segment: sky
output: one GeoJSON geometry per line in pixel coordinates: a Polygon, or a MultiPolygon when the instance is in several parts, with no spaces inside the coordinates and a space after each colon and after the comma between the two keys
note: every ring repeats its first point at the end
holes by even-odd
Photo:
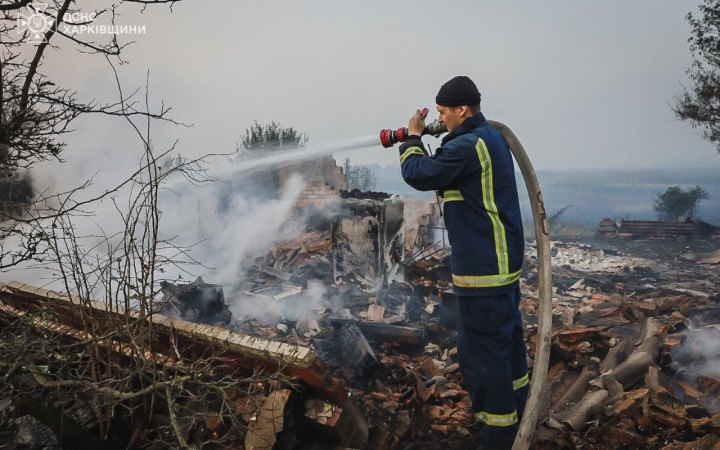
{"type": "MultiPolygon", "coordinates": [[[[403,127],[416,108],[431,107],[430,118],[436,118],[434,98],[440,85],[457,74],[472,77],[482,93],[482,108],[487,117],[508,124],[522,141],[536,169],[720,168],[720,154],[696,130],[672,116],[673,99],[689,81],[685,72],[692,62],[687,41],[691,30],[684,16],[696,8],[699,0],[511,1],[467,1],[425,2],[365,0],[361,2],[311,1],[226,2],[185,0],[172,6],[148,7],[142,15],[136,5],[124,3],[117,24],[145,26],[145,34],[120,37],[134,43],[126,48],[119,74],[126,92],[142,85],[149,70],[151,103],[171,106],[173,117],[192,127],[152,126],[154,145],[165,149],[177,141],[176,152],[185,156],[231,152],[242,132],[254,122],[265,123],[275,120],[308,134],[311,146],[329,147],[345,141],[376,136],[380,129],[403,127]]],[[[110,166],[117,153],[139,150],[138,140],[123,121],[93,118],[77,121],[75,133],[68,138],[67,160],[88,166],[110,166]]],[[[83,54],[60,40],[57,48],[49,52],[43,70],[87,98],[110,101],[117,99],[113,75],[104,59],[83,54]]],[[[397,152],[379,146],[335,155],[362,164],[398,165],[397,152]]],[[[79,2],[86,9],[102,1],[79,2]]],[[[425,138],[434,147],[438,141],[425,138]]]]}
{"type": "MultiPolygon", "coordinates": [[[[689,81],[686,72],[692,61],[687,41],[691,30],[685,18],[699,0],[512,1],[380,2],[293,1],[231,2],[184,0],[172,6],[147,7],[142,14],[137,4],[123,3],[117,11],[116,25],[142,27],[145,33],[120,36],[121,43],[130,43],[116,68],[124,94],[143,87],[149,73],[149,102],[156,111],[161,105],[172,107],[171,116],[189,127],[155,122],[149,127],[155,154],[170,148],[186,157],[233,152],[240,135],[257,120],[261,124],[278,121],[310,136],[307,153],[318,154],[352,143],[366,143],[362,149],[335,154],[336,160],[395,167],[400,178],[397,151],[373,144],[381,129],[402,127],[418,107],[434,108],[434,98],[441,84],[458,74],[472,77],[483,94],[482,107],[486,117],[506,123],[517,134],[537,170],[675,170],[691,177],[694,169],[720,170],[720,154],[696,130],[672,116],[673,99],[689,81]]],[[[217,204],[227,186],[218,182],[203,189],[171,189],[162,199],[163,237],[192,247],[192,257],[203,264],[191,273],[210,277],[205,280],[232,286],[240,284],[243,264],[265,250],[270,240],[292,232],[291,206],[301,188],[299,184],[271,202],[259,200],[253,192],[236,192],[233,206],[221,211],[217,204]]],[[[74,133],[65,136],[64,162],[39,163],[32,172],[35,187],[42,192],[60,192],[76,187],[92,176],[92,186],[75,196],[79,201],[114,187],[137,169],[144,148],[131,126],[123,119],[104,116],[84,116],[73,122],[74,133]]],[[[113,103],[119,99],[114,74],[104,58],[79,52],[67,40],[55,39],[40,70],[60,86],[77,90],[79,100],[113,103]]],[[[129,209],[130,192],[93,204],[94,213],[74,223],[76,235],[87,236],[90,248],[100,248],[105,236],[114,236],[123,223],[117,212],[129,209]]],[[[42,266],[10,277],[30,282],[52,277],[42,266]]],[[[107,5],[109,0],[77,0],[84,13],[107,5]]],[[[214,159],[220,173],[236,173],[225,157],[214,159]]],[[[174,270],[163,275],[170,279],[190,276],[174,270]]],[[[144,89],[136,99],[143,102],[144,89]]],[[[438,140],[426,138],[435,147],[438,140]]]]}

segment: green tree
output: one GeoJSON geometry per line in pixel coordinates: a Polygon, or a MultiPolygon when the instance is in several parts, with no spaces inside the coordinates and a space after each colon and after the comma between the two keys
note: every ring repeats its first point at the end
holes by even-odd
{"type": "Polygon", "coordinates": [[[376,188],[377,182],[377,177],[374,172],[370,168],[366,166],[352,165],[350,159],[346,157],[343,168],[347,179],[348,190],[358,189],[364,192],[371,191],[376,188]]]}
{"type": "Polygon", "coordinates": [[[245,130],[244,134],[240,136],[237,146],[237,150],[241,153],[247,153],[279,150],[291,148],[300,148],[305,146],[309,140],[308,136],[291,127],[285,128],[278,122],[273,121],[269,124],[265,125],[261,125],[256,121],[251,127],[245,130]]]}
{"type": "Polygon", "coordinates": [[[685,190],[678,186],[671,186],[667,188],[665,192],[659,195],[655,200],[654,208],[661,220],[673,221],[682,216],[692,217],[696,214],[699,203],[703,200],[708,198],[708,193],[701,187],[696,185],[695,187],[685,190]]]}
{"type": "Polygon", "coordinates": [[[694,60],[687,72],[693,84],[689,89],[684,87],[682,92],[676,97],[673,109],[678,118],[689,121],[693,127],[699,127],[703,129],[703,137],[716,144],[720,153],[720,0],[702,0],[697,17],[690,12],[686,17],[691,26],[690,49],[694,60]]]}

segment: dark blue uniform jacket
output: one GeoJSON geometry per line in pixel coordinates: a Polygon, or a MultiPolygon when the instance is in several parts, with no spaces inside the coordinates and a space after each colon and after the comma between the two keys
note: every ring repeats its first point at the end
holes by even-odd
{"type": "Polygon", "coordinates": [[[400,148],[401,175],[409,185],[418,190],[438,190],[444,200],[444,218],[451,247],[451,270],[456,294],[462,296],[495,295],[515,287],[520,276],[524,253],[523,231],[512,156],[507,144],[499,132],[488,123],[482,113],[477,113],[443,138],[442,144],[434,156],[427,156],[419,136],[410,136],[400,148]]]}

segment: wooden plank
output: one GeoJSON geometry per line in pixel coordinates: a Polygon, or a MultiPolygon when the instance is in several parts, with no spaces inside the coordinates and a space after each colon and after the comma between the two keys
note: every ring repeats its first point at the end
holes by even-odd
{"type": "Polygon", "coordinates": [[[256,270],[284,281],[290,281],[293,277],[293,275],[289,273],[267,266],[266,267],[256,268],[256,270]]]}
{"type": "Polygon", "coordinates": [[[276,442],[276,435],[284,430],[286,409],[289,400],[292,395],[292,391],[288,390],[278,390],[270,393],[265,399],[256,417],[256,420],[250,422],[244,443],[247,450],[272,450],[276,442]]]}
{"type": "MultiPolygon", "coordinates": [[[[174,355],[175,349],[170,343],[177,340],[177,346],[183,357],[190,360],[206,357],[210,352],[221,353],[226,364],[232,370],[243,368],[250,370],[282,371],[297,378],[316,391],[318,395],[339,403],[345,402],[347,392],[342,382],[328,375],[328,370],[310,348],[281,343],[245,335],[221,328],[178,320],[172,320],[160,314],[153,314],[151,319],[158,337],[148,351],[155,354],[174,355]]],[[[74,329],[81,329],[89,313],[102,320],[95,320],[96,333],[101,336],[115,331],[118,325],[128,323],[137,317],[136,312],[120,313],[109,310],[101,302],[89,301],[77,304],[66,296],[52,294],[45,296],[37,295],[38,288],[17,282],[0,285],[0,300],[20,311],[31,312],[46,308],[56,313],[59,324],[74,329]]]]}
{"type": "Polygon", "coordinates": [[[310,399],[305,402],[305,412],[302,425],[316,433],[321,434],[328,442],[348,448],[357,449],[363,449],[367,447],[369,436],[369,428],[360,410],[353,400],[350,398],[339,407],[317,399],[310,399]]]}
{"type": "Polygon", "coordinates": [[[348,368],[354,369],[358,371],[363,375],[367,375],[374,369],[380,365],[379,361],[373,350],[360,330],[357,323],[352,321],[346,321],[338,331],[339,336],[338,340],[340,352],[340,358],[348,368]]]}
{"type": "MultiPolygon", "coordinates": [[[[389,343],[400,345],[406,345],[423,346],[427,345],[428,339],[426,330],[421,328],[397,326],[378,322],[356,322],[361,331],[369,341],[389,343]]],[[[340,327],[345,323],[351,321],[343,319],[332,319],[331,324],[336,327],[340,327]]]]}

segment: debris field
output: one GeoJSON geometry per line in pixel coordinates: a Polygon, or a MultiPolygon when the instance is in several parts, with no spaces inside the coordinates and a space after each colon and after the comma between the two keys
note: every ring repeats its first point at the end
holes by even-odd
{"type": "MultiPolygon", "coordinates": [[[[245,300],[276,306],[275,313],[263,319],[231,315],[233,299],[216,286],[202,282],[163,286],[167,324],[197,322],[186,327],[189,347],[223,329],[262,340],[264,347],[244,341],[230,351],[228,359],[237,354],[247,370],[280,370],[296,383],[267,382],[250,391],[236,389],[228,394],[240,427],[229,427],[222,421],[204,420],[202,436],[240,433],[243,448],[291,448],[450,449],[477,448],[469,398],[462,387],[454,331],[456,299],[450,282],[449,250],[431,237],[434,221],[422,215],[413,248],[402,251],[403,236],[395,224],[397,200],[381,197],[369,199],[346,197],[347,202],[387,202],[384,208],[354,203],[354,213],[329,229],[311,230],[291,241],[279,242],[250,266],[243,287],[245,300]],[[369,261],[352,262],[338,256],[337,241],[357,256],[359,243],[340,234],[363,234],[371,244],[365,255],[369,261]],[[312,309],[298,318],[284,315],[284,307],[302,300],[312,286],[323,286],[312,309]],[[276,349],[267,341],[286,344],[277,354],[302,353],[309,364],[301,367],[298,357],[283,364],[257,363],[276,349]]],[[[552,350],[543,408],[531,449],[606,449],[610,448],[693,449],[718,448],[720,442],[720,278],[717,254],[657,259],[625,254],[621,238],[615,245],[554,241],[552,248],[554,297],[552,350]]],[[[521,305],[531,371],[537,327],[537,259],[533,242],[527,242],[521,305]]],[[[0,398],[0,428],[20,449],[35,418],[30,414],[19,414],[11,399],[0,398]]],[[[2,317],[21,313],[11,298],[12,287],[5,286],[0,301],[2,317]]],[[[203,443],[196,422],[189,422],[185,439],[193,445],[203,443]]],[[[235,337],[206,341],[220,348],[235,337]]]]}

